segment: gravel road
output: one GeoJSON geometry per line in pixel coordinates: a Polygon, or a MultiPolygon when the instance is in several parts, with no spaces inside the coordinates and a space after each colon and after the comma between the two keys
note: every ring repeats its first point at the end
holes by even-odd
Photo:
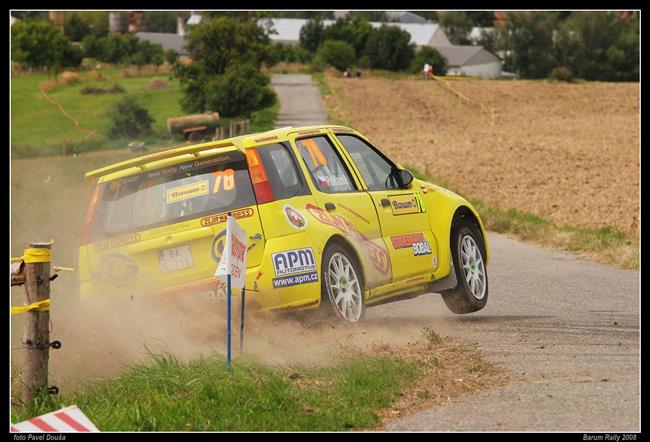
{"type": "Polygon", "coordinates": [[[322,105],[320,92],[312,79],[310,75],[289,74],[287,75],[274,75],[272,78],[272,84],[280,100],[280,108],[278,117],[275,124],[276,128],[291,126],[304,126],[322,124],[327,124],[327,118],[326,113],[322,105]]]}
{"type": "Polygon", "coordinates": [[[492,260],[488,268],[490,291],[488,305],[482,311],[468,315],[454,315],[447,310],[440,296],[434,294],[368,309],[367,320],[388,321],[408,317],[424,321],[428,318],[443,333],[475,346],[484,358],[506,369],[513,382],[424,411],[385,422],[385,430],[401,431],[640,431],[640,316],[639,275],[637,271],[622,270],[583,260],[566,253],[551,251],[515,241],[495,233],[489,233],[492,260]]]}
{"type": "MultiPolygon", "coordinates": [[[[488,305],[484,310],[470,315],[454,315],[447,309],[439,295],[434,294],[371,308],[367,312],[366,321],[398,325],[406,320],[431,325],[443,333],[475,346],[484,358],[506,369],[512,381],[509,385],[495,387],[471,396],[453,399],[446,404],[385,422],[385,429],[391,431],[577,431],[584,432],[610,431],[633,432],[640,431],[640,304],[638,271],[622,270],[584,260],[567,253],[551,251],[512,240],[505,236],[489,232],[492,262],[488,268],[490,291],[488,305]]],[[[322,107],[319,91],[308,75],[275,75],[271,81],[282,102],[277,127],[326,123],[326,114],[322,107]]]]}

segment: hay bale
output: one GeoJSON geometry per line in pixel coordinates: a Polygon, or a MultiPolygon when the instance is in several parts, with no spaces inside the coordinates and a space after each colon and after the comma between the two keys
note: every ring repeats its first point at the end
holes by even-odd
{"type": "Polygon", "coordinates": [[[75,72],[67,71],[64,71],[59,77],[59,82],[62,84],[69,85],[73,85],[79,83],[81,80],[79,76],[80,75],[75,72]]]}
{"type": "Polygon", "coordinates": [[[168,83],[158,78],[153,78],[149,83],[149,88],[152,89],[165,89],[168,87],[168,83]]]}

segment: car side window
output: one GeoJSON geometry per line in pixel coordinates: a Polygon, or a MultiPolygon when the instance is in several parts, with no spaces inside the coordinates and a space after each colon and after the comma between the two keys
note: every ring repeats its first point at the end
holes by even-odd
{"type": "Polygon", "coordinates": [[[337,193],[354,191],[355,187],[349,172],[333,146],[325,135],[316,137],[297,140],[296,144],[303,159],[309,170],[315,184],[320,191],[326,193],[337,193]]]}
{"type": "Polygon", "coordinates": [[[400,188],[395,175],[396,166],[381,155],[373,148],[359,138],[349,135],[337,135],[338,138],[348,152],[361,174],[369,189],[370,190],[390,190],[400,188]]]}
{"type": "Polygon", "coordinates": [[[305,195],[309,193],[309,189],[304,182],[295,161],[295,157],[284,144],[278,143],[257,148],[257,150],[263,163],[270,182],[276,200],[290,198],[299,195],[305,195]]]}

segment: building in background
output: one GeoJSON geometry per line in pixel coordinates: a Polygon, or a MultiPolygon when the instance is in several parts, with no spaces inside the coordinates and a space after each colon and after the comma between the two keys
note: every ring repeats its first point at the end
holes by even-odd
{"type": "Polygon", "coordinates": [[[491,52],[480,46],[450,46],[435,47],[445,58],[448,64],[448,70],[447,75],[452,75],[473,76],[491,78],[495,78],[502,75],[502,63],[501,59],[491,52]]]}

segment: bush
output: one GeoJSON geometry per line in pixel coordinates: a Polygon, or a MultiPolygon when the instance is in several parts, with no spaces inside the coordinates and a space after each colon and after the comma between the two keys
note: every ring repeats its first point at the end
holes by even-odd
{"type": "Polygon", "coordinates": [[[147,109],[141,106],[131,97],[127,97],[118,103],[111,117],[113,123],[109,131],[109,137],[134,137],[143,134],[151,133],[151,127],[154,121],[147,109]]]}
{"type": "Polygon", "coordinates": [[[184,110],[203,112],[208,111],[215,111],[226,118],[250,114],[253,111],[271,105],[275,99],[275,94],[269,85],[270,81],[268,77],[257,72],[256,68],[249,64],[231,64],[223,74],[211,78],[206,85],[204,91],[204,104],[202,109],[193,108],[184,110]]]}
{"type": "Polygon", "coordinates": [[[321,58],[322,61],[334,67],[340,71],[342,71],[354,64],[356,58],[354,48],[350,45],[342,41],[334,40],[326,40],[319,49],[316,56],[321,58]]]}
{"type": "Polygon", "coordinates": [[[434,75],[446,75],[448,67],[446,59],[435,49],[431,47],[423,47],[415,56],[411,64],[411,71],[415,74],[421,74],[423,71],[424,64],[427,63],[433,67],[434,75]]]}
{"type": "Polygon", "coordinates": [[[84,88],[79,92],[84,95],[100,95],[108,93],[122,93],[126,92],[124,88],[116,83],[109,87],[105,88],[88,86],[84,88]]]}
{"type": "Polygon", "coordinates": [[[549,76],[550,79],[558,81],[571,82],[573,81],[573,75],[570,69],[566,67],[557,67],[552,70],[549,76]]]}

